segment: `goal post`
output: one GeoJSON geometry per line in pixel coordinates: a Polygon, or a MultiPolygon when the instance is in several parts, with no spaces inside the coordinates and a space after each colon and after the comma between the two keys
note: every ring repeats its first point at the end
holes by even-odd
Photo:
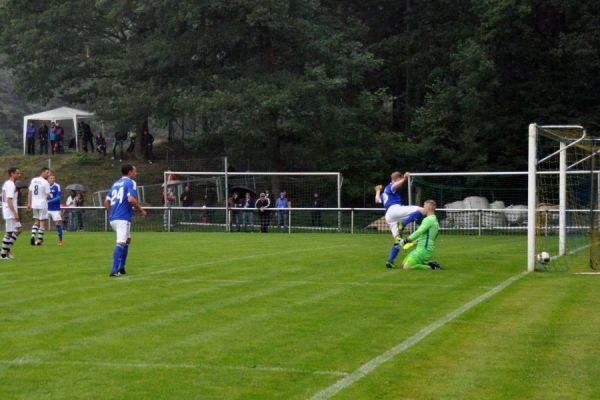
{"type": "Polygon", "coordinates": [[[598,189],[599,174],[595,166],[595,159],[600,148],[598,139],[588,135],[583,126],[577,125],[544,125],[530,124],[528,132],[528,189],[527,270],[567,270],[580,267],[587,263],[592,269],[597,269],[598,189]],[[550,258],[546,260],[546,253],[550,258]]]}

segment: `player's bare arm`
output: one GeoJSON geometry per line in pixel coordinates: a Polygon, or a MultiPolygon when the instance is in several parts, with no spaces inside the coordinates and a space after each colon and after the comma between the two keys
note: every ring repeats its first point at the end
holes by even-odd
{"type": "Polygon", "coordinates": [[[13,204],[13,199],[9,197],[8,199],[7,197],[7,205],[13,215],[15,220],[18,221],[19,221],[19,217],[18,210],[16,210],[13,204]]]}
{"type": "Polygon", "coordinates": [[[383,190],[383,186],[381,185],[376,185],[375,188],[375,203],[378,204],[382,204],[381,195],[381,191],[383,190]]]}
{"type": "Polygon", "coordinates": [[[132,196],[128,196],[128,202],[141,213],[144,218],[147,214],[146,210],[139,204],[136,198],[132,196]]]}

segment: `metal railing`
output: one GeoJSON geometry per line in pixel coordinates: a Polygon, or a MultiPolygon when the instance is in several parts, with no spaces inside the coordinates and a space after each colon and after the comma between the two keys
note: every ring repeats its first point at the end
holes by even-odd
{"type": "MultiPolygon", "coordinates": [[[[389,227],[384,218],[384,208],[305,208],[269,209],[268,215],[260,215],[256,209],[231,209],[223,207],[145,207],[148,213],[147,217],[143,218],[135,211],[131,230],[138,231],[191,232],[260,232],[261,228],[269,232],[299,233],[304,232],[383,233],[389,233],[389,227]]],[[[476,235],[495,234],[525,234],[527,229],[527,210],[513,209],[494,210],[490,209],[437,209],[437,214],[441,232],[476,235]]],[[[72,207],[63,209],[64,226],[66,230],[110,231],[109,216],[107,210],[102,207],[72,207]]],[[[541,215],[539,229],[546,235],[553,235],[558,233],[558,210],[543,209],[538,211],[541,215]]],[[[567,210],[567,229],[582,231],[589,229],[589,210],[567,210]]],[[[31,223],[31,213],[25,212],[24,207],[20,207],[21,218],[25,226],[31,223]]]]}

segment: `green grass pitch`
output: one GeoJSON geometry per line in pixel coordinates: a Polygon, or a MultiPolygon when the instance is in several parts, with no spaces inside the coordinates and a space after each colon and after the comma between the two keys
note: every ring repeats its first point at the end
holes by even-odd
{"type": "MultiPolygon", "coordinates": [[[[43,247],[30,247],[27,233],[22,234],[14,248],[15,260],[0,262],[0,399],[308,399],[431,324],[525,269],[525,237],[489,237],[441,236],[435,258],[447,268],[442,271],[417,271],[387,270],[384,266],[390,243],[388,235],[311,234],[133,233],[126,277],[109,279],[114,233],[68,233],[64,247],[57,248],[53,231],[43,247]]],[[[598,347],[600,340],[600,276],[584,276],[567,273],[534,273],[526,276],[446,324],[335,395],[334,399],[549,399],[600,398],[598,347]]]]}

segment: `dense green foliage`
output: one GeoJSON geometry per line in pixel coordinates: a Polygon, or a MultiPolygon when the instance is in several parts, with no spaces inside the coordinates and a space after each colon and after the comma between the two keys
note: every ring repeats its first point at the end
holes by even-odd
{"type": "Polygon", "coordinates": [[[5,65],[14,71],[20,92],[35,100],[54,97],[96,110],[107,122],[142,129],[150,117],[157,121],[188,121],[184,138],[189,150],[200,156],[228,154],[234,167],[279,170],[338,170],[344,172],[349,198],[356,199],[364,182],[382,181],[391,169],[433,170],[524,169],[526,127],[529,122],[581,123],[594,133],[600,126],[597,96],[600,86],[600,6],[596,1],[499,0],[491,1],[412,0],[398,1],[314,0],[156,1],[95,0],[27,1],[5,0],[2,5],[1,51],[7,55],[5,65]]]}

